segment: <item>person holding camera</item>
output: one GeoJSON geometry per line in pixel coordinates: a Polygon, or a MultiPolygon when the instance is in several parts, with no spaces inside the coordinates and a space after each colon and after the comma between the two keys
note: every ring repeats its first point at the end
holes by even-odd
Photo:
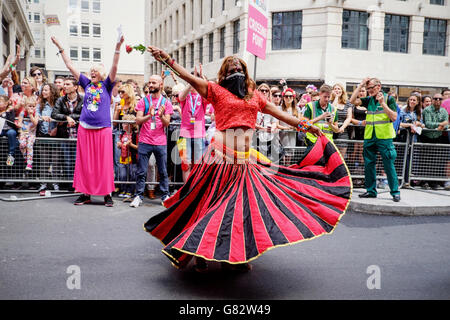
{"type": "MultiPolygon", "coordinates": [[[[304,117],[310,119],[313,124],[319,128],[329,139],[329,140],[333,141],[333,133],[339,132],[338,120],[338,116],[335,108],[331,105],[330,100],[331,95],[333,88],[325,84],[320,87],[319,92],[320,99],[316,101],[312,101],[306,105],[306,109],[304,113],[304,117]]],[[[309,133],[306,133],[305,141],[307,148],[307,150],[311,149],[317,140],[317,137],[309,133]]]]}
{"type": "Polygon", "coordinates": [[[365,78],[358,86],[352,95],[350,101],[353,105],[358,97],[361,88],[365,86],[369,96],[361,99],[362,106],[367,107],[366,121],[363,150],[365,171],[365,186],[367,191],[359,196],[361,198],[377,198],[376,181],[376,170],[377,152],[380,152],[383,162],[383,166],[386,173],[391,194],[394,202],[400,202],[400,196],[397,173],[394,165],[397,153],[393,143],[396,134],[393,123],[397,120],[397,107],[395,98],[389,96],[381,90],[381,83],[379,79],[375,78],[365,78]]]}

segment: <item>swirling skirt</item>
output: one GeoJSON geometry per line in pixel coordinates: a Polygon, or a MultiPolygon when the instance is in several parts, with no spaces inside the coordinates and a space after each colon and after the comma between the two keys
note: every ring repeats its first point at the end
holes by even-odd
{"type": "Polygon", "coordinates": [[[204,154],[201,162],[195,166],[184,186],[173,196],[164,203],[166,210],[148,220],[144,225],[145,230],[160,240],[165,246],[162,251],[176,267],[184,267],[194,255],[208,260],[237,264],[245,263],[255,259],[271,248],[293,244],[326,234],[332,233],[348,207],[352,192],[352,183],[347,166],[333,143],[323,135],[298,164],[288,167],[274,165],[254,151],[242,153],[212,144],[204,154]]]}

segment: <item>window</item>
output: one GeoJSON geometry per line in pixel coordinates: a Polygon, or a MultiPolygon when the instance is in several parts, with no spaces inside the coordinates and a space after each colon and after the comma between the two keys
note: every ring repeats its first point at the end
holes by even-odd
{"type": "Polygon", "coordinates": [[[202,38],[200,39],[199,40],[199,44],[198,42],[199,50],[199,61],[202,65],[203,63],[203,38],[202,38]]]}
{"type": "Polygon", "coordinates": [[[191,43],[190,46],[190,67],[193,68],[195,63],[194,56],[195,52],[194,51],[194,43],[191,43]]]}
{"type": "Polygon", "coordinates": [[[28,19],[31,24],[33,20],[33,16],[31,12],[29,12],[28,15],[28,19]]]}
{"type": "Polygon", "coordinates": [[[341,42],[342,48],[347,48],[364,50],[368,50],[368,22],[369,14],[366,12],[344,10],[343,15],[342,38],[341,42]]]}
{"type": "Polygon", "coordinates": [[[233,22],[233,54],[235,54],[239,52],[240,46],[240,21],[239,19],[233,22]]]}
{"type": "Polygon", "coordinates": [[[214,55],[214,34],[212,33],[210,33],[208,37],[209,43],[209,62],[212,62],[214,58],[213,53],[214,55]]]}
{"type": "Polygon", "coordinates": [[[34,23],[40,23],[40,13],[34,13],[34,23]]]}
{"type": "Polygon", "coordinates": [[[445,4],[444,5],[444,0],[430,0],[430,4],[439,5],[440,5],[444,6],[445,4]]]}
{"type": "Polygon", "coordinates": [[[293,11],[291,12],[280,12],[272,14],[272,21],[273,25],[272,32],[272,50],[297,49],[301,49],[302,35],[302,11],[293,11]]]}
{"type": "Polygon", "coordinates": [[[101,25],[99,24],[93,24],[93,37],[101,37],[101,25]]]}
{"type": "Polygon", "coordinates": [[[82,50],[82,61],[90,61],[90,52],[89,48],[87,48],[83,47],[82,50]]]}
{"type": "Polygon", "coordinates": [[[77,25],[73,23],[72,23],[69,28],[70,36],[78,36],[78,25],[77,25]]]}
{"type": "Polygon", "coordinates": [[[77,8],[78,4],[78,0],[69,0],[69,8],[73,10],[77,8]]]}
{"type": "Polygon", "coordinates": [[[186,62],[186,47],[183,47],[181,50],[183,63],[183,67],[186,68],[187,63],[186,62]]]}
{"type": "Polygon", "coordinates": [[[219,30],[220,35],[220,58],[226,57],[225,56],[225,27],[224,27],[219,30]]]}
{"type": "Polygon", "coordinates": [[[210,0],[210,18],[213,18],[214,8],[214,0],[210,0]]]}
{"type": "Polygon", "coordinates": [[[89,37],[90,33],[89,23],[82,23],[81,26],[81,35],[84,37],[89,37]]]}
{"type": "Polygon", "coordinates": [[[78,61],[78,47],[70,47],[70,58],[75,61],[78,61]]]}
{"type": "Polygon", "coordinates": [[[33,36],[35,40],[40,40],[41,38],[41,34],[40,30],[33,30],[33,36]]]}
{"type": "Polygon", "coordinates": [[[94,48],[93,51],[93,61],[96,62],[100,62],[101,60],[101,49],[99,48],[94,48]]]}
{"type": "Polygon", "coordinates": [[[41,58],[41,49],[39,48],[35,48],[34,53],[35,58],[41,58]]]}
{"type": "Polygon", "coordinates": [[[35,4],[39,4],[39,0],[34,0],[34,2],[35,4]]]}
{"type": "Polygon", "coordinates": [[[386,14],[385,17],[384,43],[384,51],[395,52],[407,53],[408,51],[409,20],[409,17],[405,16],[394,15],[386,14]]]}
{"type": "Polygon", "coordinates": [[[225,9],[225,0],[222,0],[222,11],[226,10],[225,9]]]}
{"type": "Polygon", "coordinates": [[[81,8],[83,12],[89,12],[89,1],[87,0],[81,0],[81,8]]]}
{"type": "Polygon", "coordinates": [[[101,1],[99,0],[94,0],[92,4],[92,8],[94,13],[100,13],[101,11],[101,1]]]}
{"type": "Polygon", "coordinates": [[[425,18],[424,29],[424,33],[423,54],[438,55],[443,56],[445,55],[446,39],[447,21],[435,19],[425,18]]]}

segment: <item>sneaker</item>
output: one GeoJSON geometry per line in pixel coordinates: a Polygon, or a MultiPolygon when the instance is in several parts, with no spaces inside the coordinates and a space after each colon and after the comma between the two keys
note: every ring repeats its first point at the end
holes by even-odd
{"type": "Polygon", "coordinates": [[[132,194],[130,193],[125,193],[124,196],[124,198],[131,198],[132,196],[132,194]]]}
{"type": "Polygon", "coordinates": [[[6,165],[9,166],[13,166],[14,164],[15,159],[10,153],[7,158],[6,165]]]}
{"type": "Polygon", "coordinates": [[[142,203],[143,202],[141,198],[138,196],[136,196],[130,205],[130,207],[138,208],[142,203]]]}
{"type": "Polygon", "coordinates": [[[106,207],[113,207],[114,203],[112,199],[111,195],[108,195],[104,197],[104,203],[106,207]]]}
{"type": "Polygon", "coordinates": [[[60,189],[58,184],[56,183],[53,184],[53,188],[55,191],[59,191],[60,189]]]}
{"type": "Polygon", "coordinates": [[[42,183],[39,188],[38,190],[39,192],[44,191],[47,189],[47,184],[46,183],[42,183]]]}
{"type": "Polygon", "coordinates": [[[125,192],[121,192],[118,196],[120,198],[124,198],[125,196],[125,192]]]}
{"type": "Polygon", "coordinates": [[[91,203],[91,197],[88,195],[83,194],[75,201],[74,205],[83,205],[89,203],[91,203]]]}
{"type": "Polygon", "coordinates": [[[164,202],[171,197],[167,196],[169,195],[165,195],[161,198],[162,204],[164,207],[164,202]]]}
{"type": "Polygon", "coordinates": [[[430,190],[431,189],[428,183],[424,183],[422,187],[422,188],[426,190],[430,190]]]}
{"type": "Polygon", "coordinates": [[[28,171],[32,171],[32,164],[27,164],[25,170],[28,171]]]}

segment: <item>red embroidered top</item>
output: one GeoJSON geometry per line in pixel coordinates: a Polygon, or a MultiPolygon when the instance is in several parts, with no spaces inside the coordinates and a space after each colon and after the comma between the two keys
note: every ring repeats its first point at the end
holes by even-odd
{"type": "Polygon", "coordinates": [[[248,101],[239,98],[221,86],[213,82],[209,82],[208,87],[207,100],[213,105],[215,112],[216,126],[217,130],[223,131],[224,130],[235,127],[248,127],[254,129],[255,127],[258,112],[262,112],[267,103],[265,97],[259,92],[255,91],[253,97],[248,101]]]}

